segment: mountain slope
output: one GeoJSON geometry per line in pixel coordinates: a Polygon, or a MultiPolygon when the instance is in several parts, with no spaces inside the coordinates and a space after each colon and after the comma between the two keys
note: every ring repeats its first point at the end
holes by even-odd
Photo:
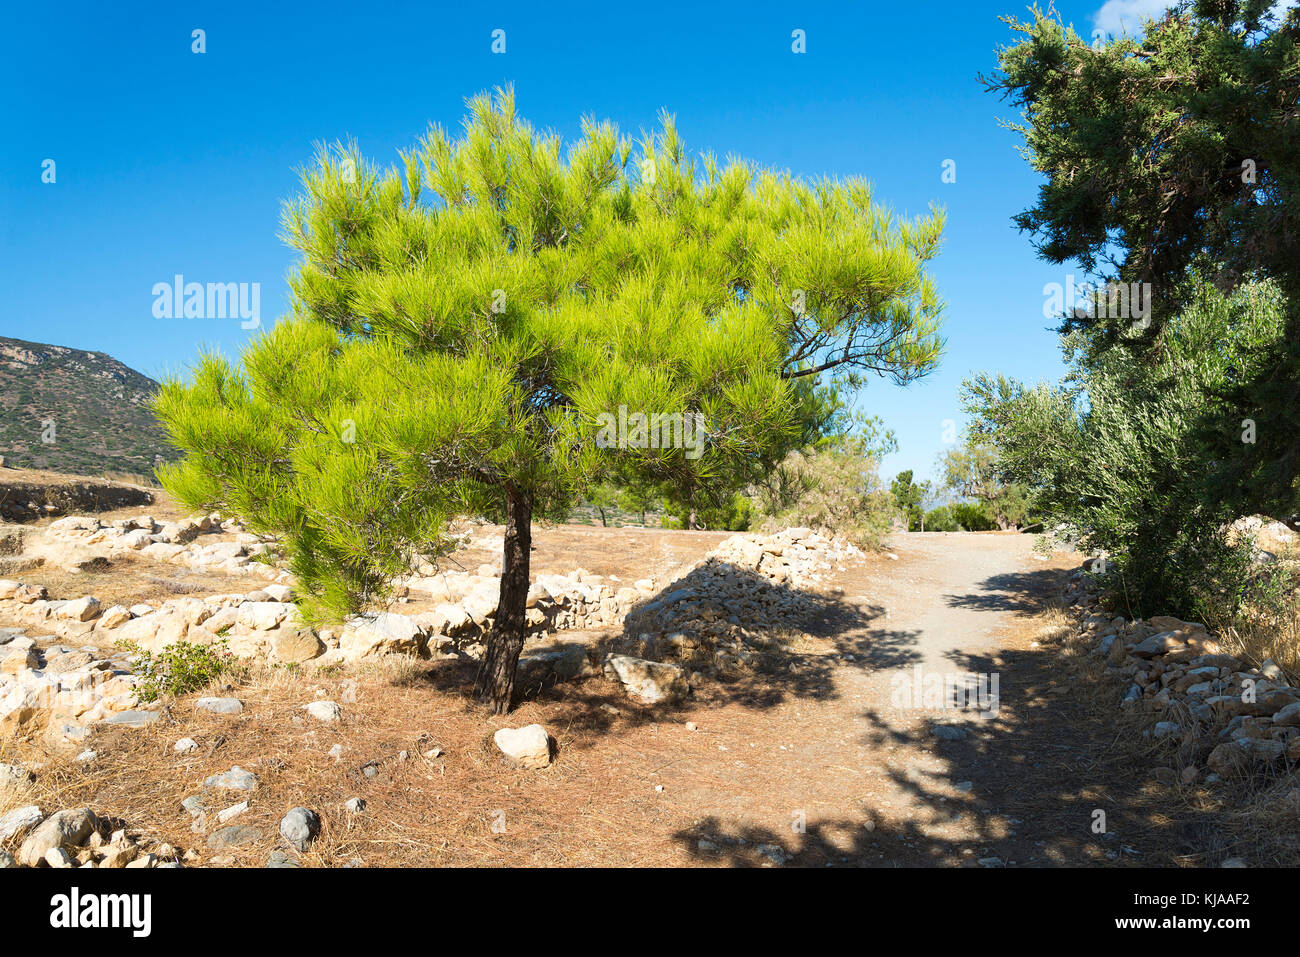
{"type": "Polygon", "coordinates": [[[102,353],[0,337],[0,452],[7,465],[83,475],[99,475],[116,472],[151,476],[157,458],[174,459],[178,454],[167,445],[164,432],[148,408],[148,400],[158,388],[158,383],[102,353]]]}

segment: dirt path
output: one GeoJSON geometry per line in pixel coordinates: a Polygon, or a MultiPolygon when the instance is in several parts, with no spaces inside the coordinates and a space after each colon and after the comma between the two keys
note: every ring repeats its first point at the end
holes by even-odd
{"type": "MultiPolygon", "coordinates": [[[[897,535],[897,560],[842,574],[843,607],[816,628],[836,649],[819,681],[800,684],[762,717],[760,741],[734,740],[754,724],[741,718],[716,730],[738,753],[722,782],[690,788],[687,797],[712,810],[689,833],[706,841],[702,859],[731,855],[735,863],[752,862],[754,844],[782,846],[790,863],[808,866],[1007,866],[1185,864],[1207,856],[1207,824],[1165,815],[1161,789],[1146,761],[1135,762],[1131,740],[1115,747],[1123,735],[1108,690],[1071,678],[1072,669],[1036,641],[1042,611],[1077,558],[1066,554],[1045,562],[1033,554],[1029,535],[897,535]],[[923,696],[911,701],[898,695],[900,685],[914,687],[918,668],[922,678],[970,673],[987,676],[998,692],[996,706],[986,712],[938,710],[923,696]],[[960,727],[956,741],[936,738],[935,723],[960,727]],[[1102,811],[1105,832],[1094,830],[1102,811]]],[[[676,767],[684,785],[702,769],[684,764],[676,767]]]]}
{"type": "MultiPolygon", "coordinates": [[[[818,682],[797,690],[763,716],[761,739],[779,742],[780,756],[771,754],[771,743],[733,742],[739,753],[722,786],[692,788],[686,796],[714,809],[698,827],[707,845],[734,846],[713,837],[744,838],[744,844],[780,844],[801,864],[875,864],[1004,862],[1031,863],[1043,857],[1016,837],[1021,820],[999,810],[988,783],[1003,776],[984,734],[1007,716],[940,709],[923,696],[899,696],[922,682],[973,672],[989,676],[988,690],[1006,694],[1005,675],[996,664],[1001,644],[1022,617],[1038,609],[1037,594],[1059,578],[1053,567],[1072,564],[1072,558],[1048,563],[1033,557],[1029,535],[915,534],[895,537],[898,559],[842,573],[836,581],[845,592],[840,609],[808,630],[828,638],[834,649],[818,682]],[[930,727],[934,721],[961,727],[964,740],[937,741],[930,727]],[[757,746],[779,760],[754,760],[757,746]]],[[[684,785],[697,768],[677,766],[684,785]]]]}

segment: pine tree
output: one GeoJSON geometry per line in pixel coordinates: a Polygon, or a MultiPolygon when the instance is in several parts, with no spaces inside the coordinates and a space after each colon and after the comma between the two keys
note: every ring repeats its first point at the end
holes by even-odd
{"type": "Polygon", "coordinates": [[[689,158],[669,116],[635,144],[607,123],[584,120],[582,137],[563,154],[558,136],[537,132],[516,115],[512,90],[474,98],[460,139],[435,127],[393,168],[382,170],[363,160],[354,144],[322,150],[303,176],[304,194],[285,206],[285,237],[303,258],[292,279],[292,313],[253,341],[238,364],[205,354],[190,377],[165,382],[154,406],[185,459],[160,474],[165,487],[184,504],[242,515],[252,531],[279,539],[312,620],[351,615],[382,602],[392,579],[408,572],[418,557],[446,551],[445,525],[456,514],[481,514],[506,524],[499,606],[474,690],[500,714],[509,708],[525,630],[531,521],[567,515],[580,491],[604,480],[635,475],[658,488],[735,490],[779,460],[800,430],[797,382],[834,370],[910,381],[932,369],[940,353],[940,301],[924,268],[941,241],[942,212],[905,222],[873,204],[870,187],[861,181],[807,183],[739,161],[689,158]],[[698,449],[653,446],[635,413],[700,416],[704,440],[698,449]],[[609,417],[627,409],[629,429],[610,447],[609,417]]]}

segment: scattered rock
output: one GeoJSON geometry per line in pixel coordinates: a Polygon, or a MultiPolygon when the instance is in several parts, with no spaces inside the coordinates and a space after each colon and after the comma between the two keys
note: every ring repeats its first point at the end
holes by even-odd
{"type": "Polygon", "coordinates": [[[115,846],[109,846],[105,851],[98,867],[109,869],[119,869],[125,867],[138,857],[139,849],[136,845],[123,843],[115,846]]]}
{"type": "Polygon", "coordinates": [[[214,713],[227,715],[240,713],[243,709],[243,703],[236,698],[226,697],[204,697],[196,700],[195,704],[196,708],[214,713]]]}
{"type": "Polygon", "coordinates": [[[1170,631],[1152,635],[1146,638],[1133,647],[1132,653],[1141,658],[1149,659],[1182,649],[1186,643],[1174,632],[1170,631]]]}
{"type": "Polygon", "coordinates": [[[315,838],[319,831],[320,823],[318,816],[311,810],[301,807],[296,807],[289,811],[282,820],[280,826],[280,833],[288,842],[301,852],[306,850],[308,844],[315,838]]]}
{"type": "Polygon", "coordinates": [[[758,854],[766,858],[773,863],[779,865],[784,865],[791,859],[790,855],[781,847],[775,844],[759,844],[755,849],[758,854]]]}
{"type": "Polygon", "coordinates": [[[17,859],[26,866],[37,866],[51,849],[81,846],[96,828],[98,822],[90,808],[63,810],[52,815],[35,828],[23,842],[17,859]]]}
{"type": "Polygon", "coordinates": [[[245,825],[230,825],[214,831],[207,837],[207,846],[214,850],[221,850],[258,842],[263,839],[263,832],[253,827],[245,825]]]}
{"type": "Polygon", "coordinates": [[[61,847],[52,847],[44,854],[44,860],[50,868],[63,869],[72,867],[73,861],[70,855],[61,847]]]}
{"type": "Polygon", "coordinates": [[[24,785],[35,777],[26,769],[17,765],[0,763],[0,786],[9,786],[24,785]]]}
{"type": "Polygon", "coordinates": [[[1162,738],[1178,734],[1180,730],[1179,723],[1172,721],[1156,722],[1152,733],[1155,738],[1162,738]]]}
{"type": "Polygon", "coordinates": [[[1275,739],[1241,738],[1234,741],[1217,746],[1210,753],[1206,763],[1212,771],[1225,776],[1231,773],[1243,771],[1254,765],[1265,765],[1270,764],[1282,757],[1285,751],[1284,743],[1275,739]]]}
{"type": "Polygon", "coordinates": [[[39,806],[31,805],[17,808],[0,817],[0,841],[21,840],[45,818],[39,806]]]}
{"type": "Polygon", "coordinates": [[[218,822],[224,824],[248,810],[250,804],[246,800],[221,810],[217,815],[218,822]]]}
{"type": "Polygon", "coordinates": [[[539,724],[534,724],[518,729],[502,728],[495,732],[493,739],[496,746],[501,752],[524,768],[539,769],[548,766],[550,762],[550,738],[544,727],[539,724]]]}
{"type": "Polygon", "coordinates": [[[271,639],[271,650],[278,661],[289,663],[300,663],[317,658],[325,653],[326,648],[312,628],[282,629],[275,632],[271,639]]]}
{"type": "Polygon", "coordinates": [[[358,615],[347,622],[340,637],[340,650],[346,658],[353,660],[385,654],[405,654],[414,655],[420,653],[425,639],[420,627],[409,617],[391,613],[358,615]]]}
{"type": "Polygon", "coordinates": [[[233,766],[230,770],[208,777],[204,783],[205,787],[212,787],[237,790],[255,790],[258,785],[257,777],[250,772],[244,770],[238,766],[233,766]]]}
{"type": "Polygon", "coordinates": [[[131,727],[144,727],[155,723],[160,720],[160,715],[155,712],[131,709],[119,712],[106,719],[103,723],[131,727]]]}
{"type": "Polygon", "coordinates": [[[606,655],[604,662],[604,674],[610,679],[619,681],[627,692],[647,703],[678,700],[689,694],[689,686],[684,669],[676,664],[655,662],[626,655],[606,655]]]}
{"type": "Polygon", "coordinates": [[[91,620],[99,616],[101,609],[100,602],[95,597],[87,596],[66,602],[59,607],[56,617],[84,622],[91,620]]]}
{"type": "Polygon", "coordinates": [[[304,708],[313,718],[325,723],[337,723],[341,720],[342,708],[335,702],[327,700],[309,702],[304,708]]]}

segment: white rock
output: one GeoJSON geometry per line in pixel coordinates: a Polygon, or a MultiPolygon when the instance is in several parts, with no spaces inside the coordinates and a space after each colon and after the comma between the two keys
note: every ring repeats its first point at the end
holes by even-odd
{"type": "Polygon", "coordinates": [[[604,672],[607,677],[621,682],[627,692],[648,703],[679,699],[690,692],[685,672],[680,666],[668,663],[654,662],[630,656],[610,654],[605,657],[604,672]]]}
{"type": "Polygon", "coordinates": [[[291,602],[294,594],[292,588],[287,585],[278,583],[271,583],[264,586],[262,589],[272,600],[287,603],[291,602]]]}
{"type": "Polygon", "coordinates": [[[0,817],[0,843],[11,839],[20,840],[44,819],[44,815],[39,807],[35,805],[31,805],[17,808],[0,817]]]}
{"type": "Polygon", "coordinates": [[[495,732],[493,739],[496,746],[504,754],[526,768],[537,769],[546,767],[550,762],[550,749],[549,736],[545,728],[538,723],[517,729],[503,728],[495,732]]]}
{"type": "Polygon", "coordinates": [[[52,815],[35,828],[23,842],[18,857],[19,862],[28,866],[36,866],[52,847],[79,847],[95,829],[96,819],[88,808],[64,810],[52,815]]]}
{"type": "Polygon", "coordinates": [[[81,598],[69,601],[63,604],[56,613],[58,618],[80,621],[90,621],[100,614],[100,602],[95,597],[86,596],[81,598]]]}
{"type": "Polygon", "coordinates": [[[117,628],[132,619],[131,613],[127,608],[121,605],[113,605],[104,611],[101,615],[97,624],[98,629],[104,630],[117,628]]]}
{"type": "Polygon", "coordinates": [[[229,820],[238,816],[248,810],[249,806],[248,801],[243,801],[217,812],[217,818],[220,823],[224,823],[229,820]]]}
{"type": "Polygon", "coordinates": [[[336,723],[341,719],[342,711],[340,706],[335,702],[327,700],[318,700],[308,704],[303,707],[313,718],[326,723],[336,723]]]}
{"type": "Polygon", "coordinates": [[[17,765],[0,763],[0,786],[25,785],[32,777],[31,773],[24,767],[17,765]]]}
{"type": "Polygon", "coordinates": [[[423,633],[415,621],[406,616],[392,613],[371,613],[348,619],[340,639],[340,651],[351,660],[391,653],[415,655],[420,652],[424,639],[423,633]]]}
{"type": "Polygon", "coordinates": [[[72,867],[72,858],[62,847],[52,847],[45,853],[44,858],[45,862],[52,868],[64,869],[72,867]]]}
{"type": "Polygon", "coordinates": [[[243,703],[234,697],[204,697],[196,700],[195,705],[197,709],[219,714],[237,714],[243,711],[243,703]]]}
{"type": "Polygon", "coordinates": [[[291,611],[296,611],[295,607],[286,603],[271,601],[259,601],[255,602],[247,602],[239,606],[238,613],[238,623],[254,630],[269,630],[276,627],[288,617],[291,611]]]}

